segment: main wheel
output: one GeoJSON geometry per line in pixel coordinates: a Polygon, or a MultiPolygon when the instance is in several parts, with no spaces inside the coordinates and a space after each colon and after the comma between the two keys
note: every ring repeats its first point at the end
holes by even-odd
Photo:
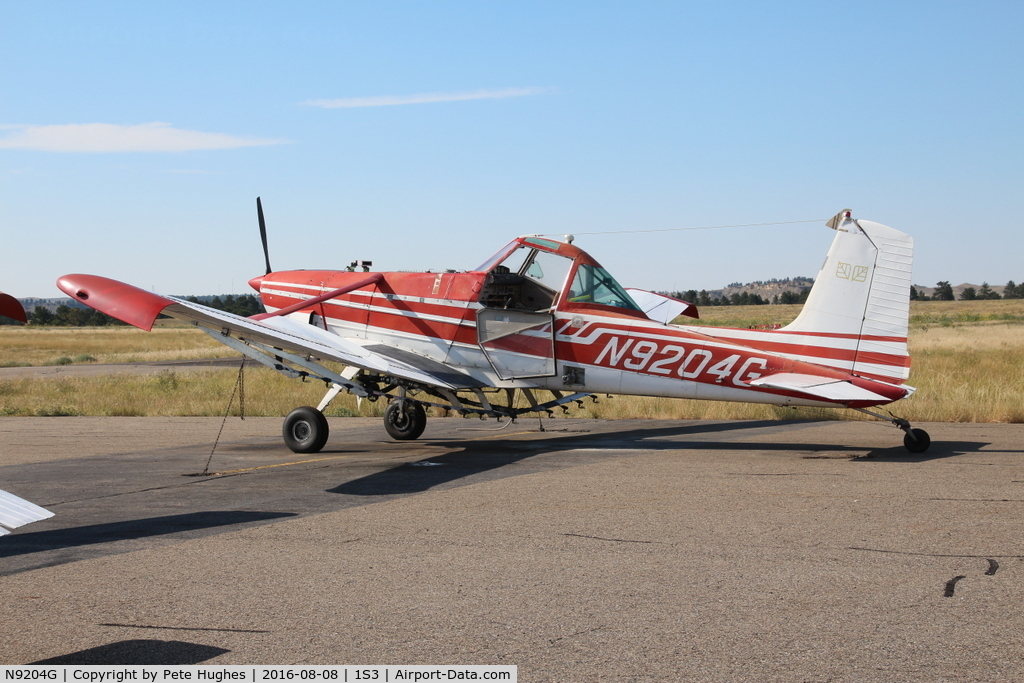
{"type": "Polygon", "coordinates": [[[930,438],[927,432],[921,429],[914,428],[910,430],[914,437],[907,433],[904,438],[904,445],[907,450],[912,453],[921,453],[927,450],[930,445],[930,438]]]}
{"type": "Polygon", "coordinates": [[[391,437],[397,440],[416,440],[423,432],[426,425],[426,414],[422,405],[411,401],[396,400],[389,404],[385,412],[384,419],[385,429],[391,437]]]}
{"type": "Polygon", "coordinates": [[[285,419],[282,430],[285,443],[294,453],[315,453],[320,451],[327,442],[329,434],[329,427],[326,417],[318,409],[308,406],[304,406],[294,409],[285,419]]]}

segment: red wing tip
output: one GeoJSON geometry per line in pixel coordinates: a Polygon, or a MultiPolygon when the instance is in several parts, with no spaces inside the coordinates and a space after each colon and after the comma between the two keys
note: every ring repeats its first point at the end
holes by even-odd
{"type": "Polygon", "coordinates": [[[164,297],[116,280],[99,276],[84,274],[68,274],[57,279],[57,286],[70,297],[92,308],[131,325],[149,331],[161,311],[174,302],[164,297]]]}

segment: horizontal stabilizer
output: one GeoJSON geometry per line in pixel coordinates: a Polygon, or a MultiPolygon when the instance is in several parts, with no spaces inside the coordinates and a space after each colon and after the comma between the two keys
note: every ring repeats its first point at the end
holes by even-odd
{"type": "MultiPolygon", "coordinates": [[[[770,376],[755,379],[748,383],[753,386],[796,392],[822,399],[842,403],[857,401],[888,402],[894,399],[855,385],[848,381],[827,378],[819,376],[795,373],[778,373],[770,376]]],[[[902,389],[910,389],[905,385],[902,389]]]]}
{"type": "Polygon", "coordinates": [[[8,529],[14,529],[33,522],[53,517],[54,513],[8,492],[0,490],[0,529],[0,536],[9,533],[8,529]]]}

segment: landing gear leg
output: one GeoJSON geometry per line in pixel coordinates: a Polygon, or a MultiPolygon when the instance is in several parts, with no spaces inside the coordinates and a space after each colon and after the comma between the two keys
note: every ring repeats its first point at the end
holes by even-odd
{"type": "Polygon", "coordinates": [[[855,410],[889,422],[898,427],[905,432],[904,445],[907,450],[912,453],[921,453],[926,451],[930,445],[930,437],[926,431],[918,428],[912,428],[909,422],[905,419],[896,417],[891,415],[887,416],[872,412],[862,408],[855,408],[855,410]]]}
{"type": "Polygon", "coordinates": [[[317,408],[322,414],[334,399],[337,397],[343,389],[343,387],[337,384],[331,383],[330,387],[326,394],[320,403],[317,408]]]}
{"type": "Polygon", "coordinates": [[[426,425],[426,414],[422,404],[406,399],[398,398],[391,402],[385,411],[384,420],[385,429],[391,437],[397,440],[416,440],[423,432],[426,425]]]}

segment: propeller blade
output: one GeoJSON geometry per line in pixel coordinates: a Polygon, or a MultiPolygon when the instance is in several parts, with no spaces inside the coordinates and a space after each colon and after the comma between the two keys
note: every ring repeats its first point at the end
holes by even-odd
{"type": "Polygon", "coordinates": [[[266,264],[266,274],[270,274],[272,271],[269,258],[269,251],[268,247],[266,226],[260,197],[256,197],[259,227],[266,264]]]}

